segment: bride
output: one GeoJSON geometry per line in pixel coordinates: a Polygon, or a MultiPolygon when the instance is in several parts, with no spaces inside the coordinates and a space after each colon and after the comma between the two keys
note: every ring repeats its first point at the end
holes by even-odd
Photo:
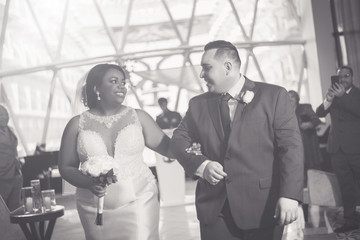
{"type": "Polygon", "coordinates": [[[68,182],[77,187],[76,194],[77,209],[87,240],[94,239],[135,239],[139,240],[152,239],[159,239],[158,227],[159,219],[159,211],[158,190],[154,177],[142,158],[142,153],[145,146],[161,154],[169,157],[169,139],[161,130],[147,113],[141,110],[136,110],[122,104],[127,92],[125,85],[125,71],[119,66],[111,64],[99,64],[92,68],[88,74],[83,91],[83,102],[89,109],[81,114],[72,118],[65,128],[62,139],[59,157],[59,169],[62,176],[68,182]],[[118,182],[104,188],[88,176],[80,172],[79,165],[94,156],[100,156],[113,157],[120,165],[120,172],[118,176],[118,182]],[[97,211],[97,198],[104,195],[104,225],[98,226],[94,224],[97,211]]]}

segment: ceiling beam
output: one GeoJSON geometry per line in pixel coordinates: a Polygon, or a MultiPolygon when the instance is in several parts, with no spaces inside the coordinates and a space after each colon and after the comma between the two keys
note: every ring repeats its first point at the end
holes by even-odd
{"type": "Polygon", "coordinates": [[[108,25],[100,7],[97,1],[98,0],[93,0],[95,6],[97,10],[99,16],[102,22],[106,32],[113,47],[115,51],[116,53],[117,51],[117,45],[115,39],[114,34],[112,30],[108,25]]]}
{"type": "MultiPolygon", "coordinates": [[[[0,71],[0,78],[5,77],[27,74],[31,73],[57,69],[70,68],[81,66],[97,64],[97,63],[114,61],[119,58],[136,59],[140,59],[170,55],[182,54],[186,51],[191,51],[189,53],[202,52],[204,45],[198,45],[196,46],[181,46],[173,48],[160,49],[118,54],[109,55],[69,61],[52,63],[52,64],[43,65],[35,67],[18,69],[14,70],[6,70],[0,71]]],[[[271,41],[251,42],[233,43],[237,48],[242,49],[271,46],[296,45],[303,45],[307,42],[304,40],[285,40],[283,41],[271,41]]]]}
{"type": "Polygon", "coordinates": [[[120,53],[124,52],[125,45],[127,40],[127,36],[129,31],[130,20],[131,16],[133,3],[135,0],[129,0],[128,5],[127,13],[125,21],[125,24],[123,30],[121,43],[120,47],[117,51],[117,54],[120,53]]]}
{"type": "Polygon", "coordinates": [[[0,39],[0,69],[2,68],[3,54],[3,52],[5,40],[6,31],[7,27],[8,19],[10,4],[10,0],[6,0],[5,8],[3,17],[2,21],[2,25],[0,39]]]}
{"type": "Polygon", "coordinates": [[[169,17],[174,30],[180,41],[183,46],[184,42],[184,41],[176,24],[176,23],[173,18],[169,8],[165,0],[162,0],[162,2],[167,13],[169,17]]]}

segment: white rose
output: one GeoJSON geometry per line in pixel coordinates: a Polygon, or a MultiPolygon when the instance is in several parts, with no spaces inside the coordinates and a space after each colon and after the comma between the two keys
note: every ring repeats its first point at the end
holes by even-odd
{"type": "Polygon", "coordinates": [[[112,158],[108,159],[110,158],[106,158],[102,161],[101,172],[102,174],[106,174],[107,173],[112,169],[113,169],[114,163],[113,165],[113,160],[112,158]]]}
{"type": "Polygon", "coordinates": [[[93,177],[97,177],[100,176],[101,172],[101,168],[100,168],[96,165],[89,164],[88,166],[88,170],[87,173],[93,177]]]}
{"type": "Polygon", "coordinates": [[[81,168],[80,170],[85,174],[87,174],[93,177],[99,177],[102,171],[102,158],[96,157],[89,157],[83,164],[82,162],[81,168]]]}
{"type": "Polygon", "coordinates": [[[115,167],[114,165],[113,172],[114,170],[114,175],[117,176],[118,176],[120,171],[118,165],[116,165],[115,167]]]}
{"type": "Polygon", "coordinates": [[[246,104],[248,104],[253,100],[254,96],[254,92],[250,91],[247,90],[244,95],[243,98],[243,102],[246,104]]]}
{"type": "Polygon", "coordinates": [[[88,165],[89,167],[88,161],[86,161],[82,163],[80,169],[82,173],[87,174],[88,170],[88,165]]]}

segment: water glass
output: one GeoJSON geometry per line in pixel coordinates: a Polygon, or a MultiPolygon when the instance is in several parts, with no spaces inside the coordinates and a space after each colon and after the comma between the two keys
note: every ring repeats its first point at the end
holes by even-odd
{"type": "Polygon", "coordinates": [[[33,204],[32,191],[32,187],[22,187],[21,190],[21,201],[24,207],[24,210],[25,214],[30,213],[33,211],[33,204]]]}
{"type": "Polygon", "coordinates": [[[50,189],[48,190],[43,190],[41,191],[42,197],[43,206],[45,210],[46,211],[50,211],[56,206],[55,191],[54,189],[50,189]]]}
{"type": "Polygon", "coordinates": [[[41,211],[42,205],[41,193],[40,180],[38,179],[34,180],[31,180],[30,185],[31,183],[32,190],[33,206],[33,210],[34,212],[38,212],[40,209],[41,211]]]}

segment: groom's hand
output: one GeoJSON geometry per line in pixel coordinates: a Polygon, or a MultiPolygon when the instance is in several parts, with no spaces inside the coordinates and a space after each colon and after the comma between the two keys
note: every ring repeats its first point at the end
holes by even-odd
{"type": "Polygon", "coordinates": [[[223,166],[219,163],[215,161],[210,161],[206,166],[203,173],[203,178],[207,180],[210,184],[215,185],[221,180],[228,175],[223,171],[223,166]]]}
{"type": "Polygon", "coordinates": [[[281,197],[278,201],[276,207],[274,218],[278,218],[279,220],[279,224],[282,225],[286,225],[291,223],[297,220],[298,216],[298,208],[299,204],[298,201],[288,198],[281,197]]]}

